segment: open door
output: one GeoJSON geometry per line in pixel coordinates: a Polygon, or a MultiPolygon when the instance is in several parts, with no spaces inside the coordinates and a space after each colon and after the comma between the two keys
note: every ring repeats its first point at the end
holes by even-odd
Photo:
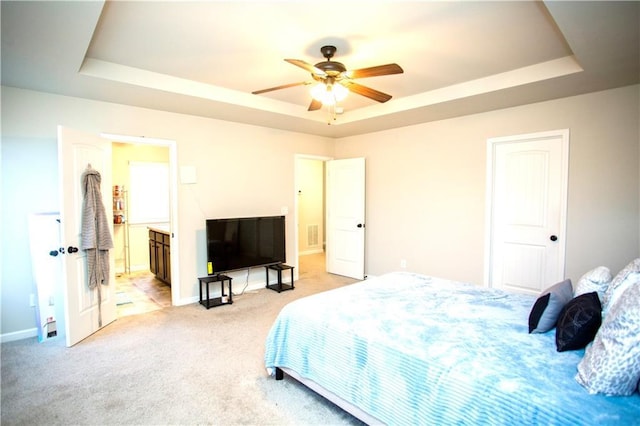
{"type": "MultiPolygon", "coordinates": [[[[72,346],[115,320],[117,316],[115,290],[114,256],[110,253],[109,260],[110,265],[109,284],[101,286],[101,303],[98,305],[98,289],[89,290],[87,279],[86,255],[80,248],[81,215],[83,200],[81,176],[89,164],[101,174],[101,189],[102,201],[106,211],[108,223],[113,224],[111,204],[111,142],[94,135],[59,126],[58,130],[59,186],[60,198],[61,238],[64,254],[64,260],[62,270],[64,289],[65,334],[67,346],[72,346]]],[[[109,231],[113,236],[113,225],[109,231]]]]}
{"type": "Polygon", "coordinates": [[[327,246],[327,272],[362,280],[364,276],[365,203],[365,158],[355,158],[353,159],[334,160],[326,162],[327,246]]]}

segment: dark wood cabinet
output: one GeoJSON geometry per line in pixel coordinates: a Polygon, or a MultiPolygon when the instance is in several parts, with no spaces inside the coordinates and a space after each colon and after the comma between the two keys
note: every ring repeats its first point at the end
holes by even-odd
{"type": "Polygon", "coordinates": [[[165,281],[169,284],[171,284],[171,272],[170,251],[170,245],[168,244],[164,244],[163,246],[163,250],[164,254],[163,257],[164,261],[165,281]]]}
{"type": "Polygon", "coordinates": [[[149,251],[150,267],[150,271],[155,275],[157,275],[157,271],[158,271],[157,267],[156,256],[156,249],[155,232],[153,231],[149,231],[149,251]]]}
{"type": "Polygon", "coordinates": [[[161,231],[157,230],[149,229],[149,246],[150,270],[157,278],[170,285],[171,281],[170,250],[170,236],[168,232],[161,231]]]}

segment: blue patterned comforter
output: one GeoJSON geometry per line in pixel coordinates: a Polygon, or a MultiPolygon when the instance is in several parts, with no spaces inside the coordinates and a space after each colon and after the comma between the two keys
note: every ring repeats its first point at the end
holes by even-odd
{"type": "Polygon", "coordinates": [[[267,338],[265,360],[267,368],[288,367],[387,424],[490,424],[494,425],[533,424],[580,425],[595,424],[640,425],[640,396],[616,397],[589,394],[575,381],[576,367],[584,351],[556,352],[554,330],[545,334],[528,334],[528,315],[535,298],[411,273],[392,273],[334,290],[297,300],[282,309],[267,338]]]}

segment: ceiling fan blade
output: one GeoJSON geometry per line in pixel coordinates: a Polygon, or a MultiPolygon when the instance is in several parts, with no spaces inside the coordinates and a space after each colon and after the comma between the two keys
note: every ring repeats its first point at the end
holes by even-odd
{"type": "Polygon", "coordinates": [[[341,84],[352,92],[369,98],[379,102],[383,103],[387,101],[393,97],[390,95],[376,90],[359,84],[348,80],[346,81],[341,81],[340,84],[341,84]]]}
{"type": "Polygon", "coordinates": [[[348,71],[345,73],[347,77],[352,78],[362,78],[395,74],[403,73],[403,69],[398,65],[394,63],[389,64],[365,68],[348,71]]]}
{"type": "Polygon", "coordinates": [[[309,106],[308,111],[314,111],[322,108],[323,104],[319,101],[313,98],[309,106]]]}
{"type": "Polygon", "coordinates": [[[285,61],[304,69],[309,72],[320,76],[326,76],[326,73],[313,65],[310,64],[302,60],[294,59],[285,59],[285,61]]]}
{"type": "Polygon", "coordinates": [[[296,86],[303,85],[307,85],[312,83],[308,81],[303,82],[293,83],[292,83],[274,87],[260,90],[257,91],[253,91],[252,94],[259,94],[271,91],[283,89],[296,86]]]}

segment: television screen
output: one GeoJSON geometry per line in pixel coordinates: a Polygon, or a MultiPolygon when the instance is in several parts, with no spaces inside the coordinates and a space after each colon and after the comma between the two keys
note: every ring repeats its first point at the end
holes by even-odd
{"type": "Polygon", "coordinates": [[[207,259],[207,269],[209,274],[214,274],[253,267],[285,262],[285,216],[280,216],[266,217],[211,219],[206,219],[207,259]]]}

